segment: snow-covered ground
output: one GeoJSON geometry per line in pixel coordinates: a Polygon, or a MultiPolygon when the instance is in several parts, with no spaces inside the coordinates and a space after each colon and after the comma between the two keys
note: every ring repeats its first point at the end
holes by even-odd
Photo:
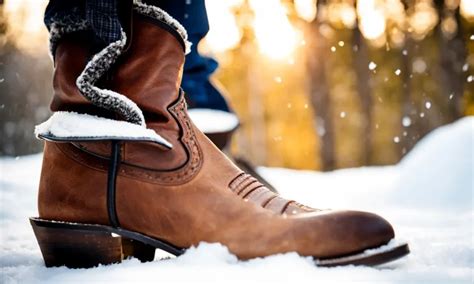
{"type": "Polygon", "coordinates": [[[284,196],[295,199],[312,206],[323,208],[348,208],[374,211],[384,216],[394,224],[398,237],[409,242],[412,252],[409,257],[378,268],[358,267],[320,268],[314,266],[309,258],[300,257],[294,253],[241,262],[227,252],[226,248],[216,244],[204,244],[189,250],[182,257],[142,264],[135,260],[127,260],[122,263],[90,269],[44,268],[39,250],[26,217],[36,215],[36,194],[41,158],[41,154],[23,157],[0,159],[0,262],[2,283],[54,282],[147,282],[230,283],[268,282],[273,283],[302,281],[316,283],[336,282],[445,283],[473,282],[474,266],[473,208],[474,158],[474,117],[468,117],[448,126],[437,129],[420,142],[412,152],[399,164],[394,166],[347,169],[328,173],[269,168],[260,168],[261,173],[275,184],[284,196]]]}

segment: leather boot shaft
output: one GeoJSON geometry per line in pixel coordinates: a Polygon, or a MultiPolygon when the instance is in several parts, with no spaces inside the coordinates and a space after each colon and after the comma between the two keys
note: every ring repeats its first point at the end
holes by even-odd
{"type": "MultiPolygon", "coordinates": [[[[125,162],[134,165],[156,170],[171,170],[183,167],[190,159],[189,154],[190,148],[179,139],[184,131],[178,122],[176,116],[169,109],[178,102],[185,55],[183,40],[177,32],[159,20],[135,13],[132,19],[130,44],[126,51],[119,58],[112,68],[99,80],[98,85],[105,89],[111,90],[124,95],[136,103],[143,113],[148,127],[154,130],[174,145],[173,150],[165,151],[160,147],[152,143],[124,144],[123,149],[125,162]]],[[[87,33],[79,32],[64,37],[57,45],[55,56],[55,68],[53,81],[54,91],[53,99],[50,107],[52,111],[72,111],[82,113],[87,113],[112,118],[119,118],[116,114],[95,106],[82,95],[76,84],[77,79],[94,53],[93,46],[86,41],[87,33]]],[[[79,146],[85,150],[104,157],[108,156],[110,152],[109,145],[102,143],[80,143],[79,146]]]]}

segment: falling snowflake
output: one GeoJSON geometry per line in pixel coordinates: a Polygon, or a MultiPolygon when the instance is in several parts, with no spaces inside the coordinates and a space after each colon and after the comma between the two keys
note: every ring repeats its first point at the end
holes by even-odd
{"type": "Polygon", "coordinates": [[[427,101],[426,103],[425,101],[425,107],[426,109],[430,109],[431,107],[431,102],[427,101]]]}
{"type": "Polygon", "coordinates": [[[318,124],[317,131],[318,135],[321,136],[321,137],[325,135],[326,131],[324,127],[324,126],[318,124]]]}
{"type": "Polygon", "coordinates": [[[424,112],[422,112],[418,115],[422,118],[425,116],[424,112]]]}
{"type": "Polygon", "coordinates": [[[427,68],[426,62],[421,58],[416,58],[413,63],[412,66],[414,72],[420,74],[425,72],[427,68]]]}
{"type": "Polygon", "coordinates": [[[338,44],[341,48],[342,47],[344,46],[344,41],[339,41],[338,44]]]}
{"type": "Polygon", "coordinates": [[[469,77],[468,75],[467,82],[469,83],[474,81],[474,76],[470,75],[469,77]]]}
{"type": "Polygon", "coordinates": [[[405,57],[408,53],[407,50],[404,49],[402,52],[402,53],[405,57]]]}
{"type": "Polygon", "coordinates": [[[394,73],[398,76],[401,74],[401,70],[399,69],[397,69],[397,71],[396,69],[394,73]]]}
{"type": "Polygon", "coordinates": [[[369,70],[374,70],[377,66],[377,64],[371,61],[368,66],[369,70]]]}
{"type": "Polygon", "coordinates": [[[402,124],[404,127],[408,127],[410,126],[412,122],[410,117],[406,116],[405,115],[402,119],[402,124]]]}
{"type": "Polygon", "coordinates": [[[468,63],[465,63],[462,68],[462,71],[465,72],[469,69],[469,67],[468,63]]]}
{"type": "Polygon", "coordinates": [[[282,78],[280,76],[276,76],[274,79],[274,81],[278,83],[282,83],[282,78]]]}
{"type": "Polygon", "coordinates": [[[397,136],[396,135],[393,139],[393,140],[395,143],[399,143],[400,142],[400,138],[397,136]]]}
{"type": "Polygon", "coordinates": [[[344,111],[340,113],[340,117],[343,118],[347,117],[346,116],[346,111],[345,113],[344,111]]]}
{"type": "Polygon", "coordinates": [[[450,101],[454,96],[454,94],[452,92],[449,96],[450,101]]]}
{"type": "Polygon", "coordinates": [[[336,51],[336,47],[334,46],[332,46],[331,49],[332,52],[335,52],[336,51]]]}

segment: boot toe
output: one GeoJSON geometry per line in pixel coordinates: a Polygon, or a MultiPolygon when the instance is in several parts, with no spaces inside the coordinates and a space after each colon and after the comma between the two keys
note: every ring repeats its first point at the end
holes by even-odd
{"type": "Polygon", "coordinates": [[[394,238],[394,232],[393,228],[389,222],[380,216],[372,213],[356,211],[341,211],[337,212],[334,212],[336,219],[333,228],[335,236],[339,235],[341,242],[346,243],[345,251],[340,254],[347,254],[361,251],[366,249],[378,247],[387,243],[394,238]]]}
{"type": "Polygon", "coordinates": [[[353,235],[354,243],[360,243],[360,249],[372,248],[378,246],[388,243],[395,236],[393,228],[389,222],[380,216],[372,213],[356,211],[346,211],[348,225],[350,229],[349,233],[353,235]]]}
{"type": "Polygon", "coordinates": [[[333,257],[347,255],[363,251],[363,250],[377,247],[385,244],[395,237],[394,231],[390,223],[378,215],[366,212],[356,211],[327,211],[314,214],[308,214],[303,218],[307,220],[306,229],[312,230],[314,250],[312,256],[323,257],[333,257]]]}

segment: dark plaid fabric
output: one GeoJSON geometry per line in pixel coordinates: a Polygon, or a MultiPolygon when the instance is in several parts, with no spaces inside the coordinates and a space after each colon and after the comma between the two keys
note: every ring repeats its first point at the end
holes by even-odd
{"type": "Polygon", "coordinates": [[[106,43],[110,43],[121,39],[121,26],[118,15],[118,5],[117,0],[86,0],[86,17],[96,35],[106,43]]]}
{"type": "Polygon", "coordinates": [[[50,0],[45,12],[44,22],[49,31],[54,22],[70,23],[72,21],[78,22],[86,20],[95,37],[92,41],[96,42],[100,46],[104,46],[120,39],[121,37],[121,26],[118,15],[118,0],[50,0]]]}

